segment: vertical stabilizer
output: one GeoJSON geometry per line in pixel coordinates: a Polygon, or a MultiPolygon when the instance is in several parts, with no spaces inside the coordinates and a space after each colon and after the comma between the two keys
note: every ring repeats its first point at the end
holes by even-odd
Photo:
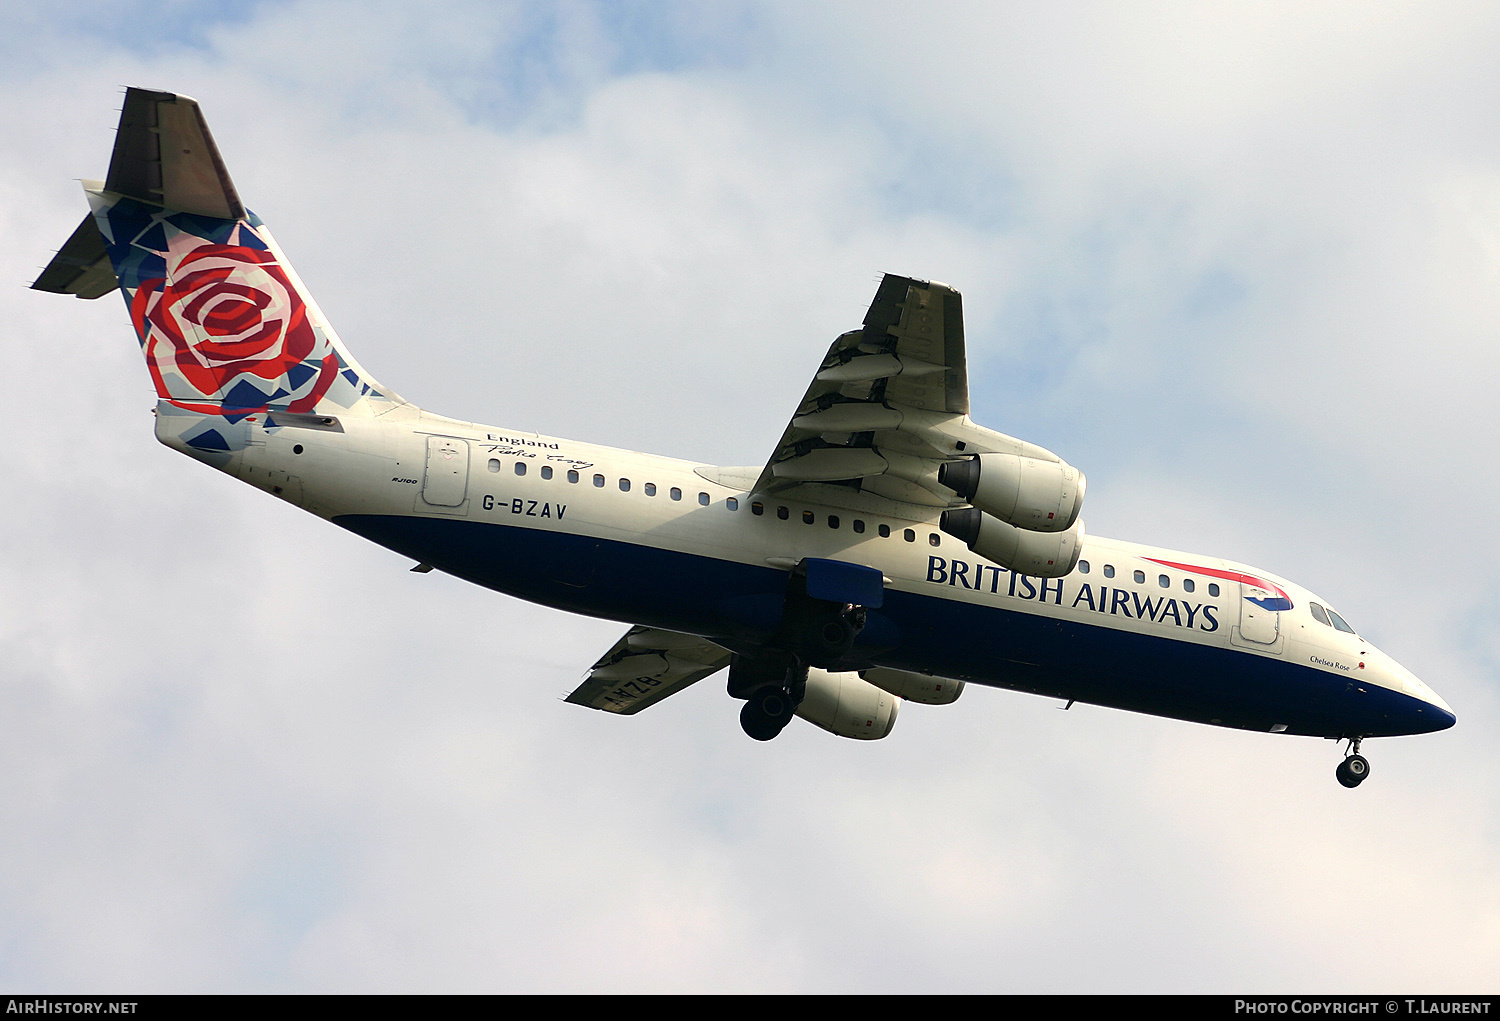
{"type": "Polygon", "coordinates": [[[402,402],[368,375],[348,353],[261,222],[243,206],[195,100],[174,94],[133,88],[127,91],[107,180],[83,182],[93,210],[32,287],[92,298],[112,290],[110,276],[122,291],[158,396],[183,410],[237,420],[254,413],[269,411],[331,415],[374,415],[402,402]]]}

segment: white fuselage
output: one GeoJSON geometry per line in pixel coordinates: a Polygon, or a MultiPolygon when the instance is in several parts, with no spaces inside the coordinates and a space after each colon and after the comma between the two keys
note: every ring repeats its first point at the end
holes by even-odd
{"type": "MultiPolygon", "coordinates": [[[[1437,729],[1452,722],[1451,711],[1431,689],[1362,638],[1316,621],[1308,608],[1318,597],[1284,579],[1232,562],[1089,536],[1076,570],[1062,579],[1030,578],[990,564],[938,529],[935,512],[924,520],[890,516],[887,502],[836,488],[817,504],[750,496],[754,469],[718,469],[660,456],[457,421],[394,403],[385,415],[336,419],[259,413],[246,417],[243,451],[208,456],[173,439],[180,429],[158,429],[163,441],[376,541],[478,583],[572,610],[732,640],[753,635],[757,619],[716,604],[725,593],[699,589],[729,568],[780,575],[805,557],[836,559],[880,569],[900,640],[868,651],[860,665],[884,665],[1227,725],[1306,733],[1339,729],[1320,719],[1299,721],[1297,704],[1236,705],[1256,683],[1255,670],[1226,682],[1224,712],[1215,711],[1215,676],[1228,663],[1276,668],[1275,697],[1285,700],[1290,678],[1304,678],[1324,702],[1338,690],[1395,698],[1402,719],[1383,728],[1366,720],[1325,736],[1437,729]],[[1267,613],[1233,575],[1252,576],[1289,594],[1293,610],[1267,613]],[[1116,692],[1140,649],[1156,650],[1132,691],[1116,692]],[[1019,635],[1069,635],[1050,650],[1019,635]],[[482,544],[504,535],[504,550],[491,564],[482,544]],[[1159,674],[1180,670],[1186,674],[1148,692],[1159,674]],[[949,616],[964,630],[947,641],[941,632],[949,616]],[[622,585],[642,590],[635,602],[616,595],[622,585]],[[1015,630],[1014,640],[975,641],[1015,630]]],[[[165,402],[161,414],[183,414],[165,402]]]]}

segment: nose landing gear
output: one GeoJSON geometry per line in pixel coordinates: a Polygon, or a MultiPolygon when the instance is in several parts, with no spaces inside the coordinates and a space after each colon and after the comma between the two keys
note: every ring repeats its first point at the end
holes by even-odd
{"type": "Polygon", "coordinates": [[[1361,740],[1358,736],[1351,740],[1350,752],[1337,768],[1336,775],[1339,783],[1347,788],[1357,787],[1368,775],[1370,767],[1368,762],[1359,752],[1361,740]]]}

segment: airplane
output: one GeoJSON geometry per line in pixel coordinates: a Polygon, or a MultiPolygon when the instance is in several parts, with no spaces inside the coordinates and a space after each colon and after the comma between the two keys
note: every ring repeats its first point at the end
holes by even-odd
{"type": "Polygon", "coordinates": [[[886,274],[860,326],[833,340],[766,464],[725,468],[439,416],[404,400],[354,361],[259,218],[243,206],[196,100],[172,93],[128,88],[106,178],[82,181],[91,210],[31,287],[91,299],[122,291],[156,392],[155,433],[159,442],[416,561],[415,572],[437,570],[535,603],[630,625],[565,701],[612,713],[632,715],[723,669],[746,735],[768,742],[797,717],[842,737],[874,741],[890,734],[903,702],[949,705],[972,683],[1229,728],[1331,739],[1347,745],[1335,777],[1352,789],[1368,776],[1363,739],[1441,731],[1456,723],[1451,707],[1415,675],[1361,637],[1326,600],[1278,575],[1222,559],[1086,535],[1081,517],[1086,476],[1054,453],[971,421],[961,295],[947,284],[886,274]]]}

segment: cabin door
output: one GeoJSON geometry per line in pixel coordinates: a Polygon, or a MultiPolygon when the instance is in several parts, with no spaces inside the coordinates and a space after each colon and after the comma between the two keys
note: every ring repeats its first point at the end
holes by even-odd
{"type": "Polygon", "coordinates": [[[1243,582],[1239,585],[1241,590],[1239,636],[1247,645],[1274,646],[1279,638],[1279,612],[1262,605],[1277,598],[1277,594],[1243,582]]]}
{"type": "Polygon", "coordinates": [[[465,501],[468,477],[469,455],[468,444],[465,440],[441,436],[428,436],[427,441],[427,453],[422,492],[423,501],[434,507],[459,507],[465,501]]]}

